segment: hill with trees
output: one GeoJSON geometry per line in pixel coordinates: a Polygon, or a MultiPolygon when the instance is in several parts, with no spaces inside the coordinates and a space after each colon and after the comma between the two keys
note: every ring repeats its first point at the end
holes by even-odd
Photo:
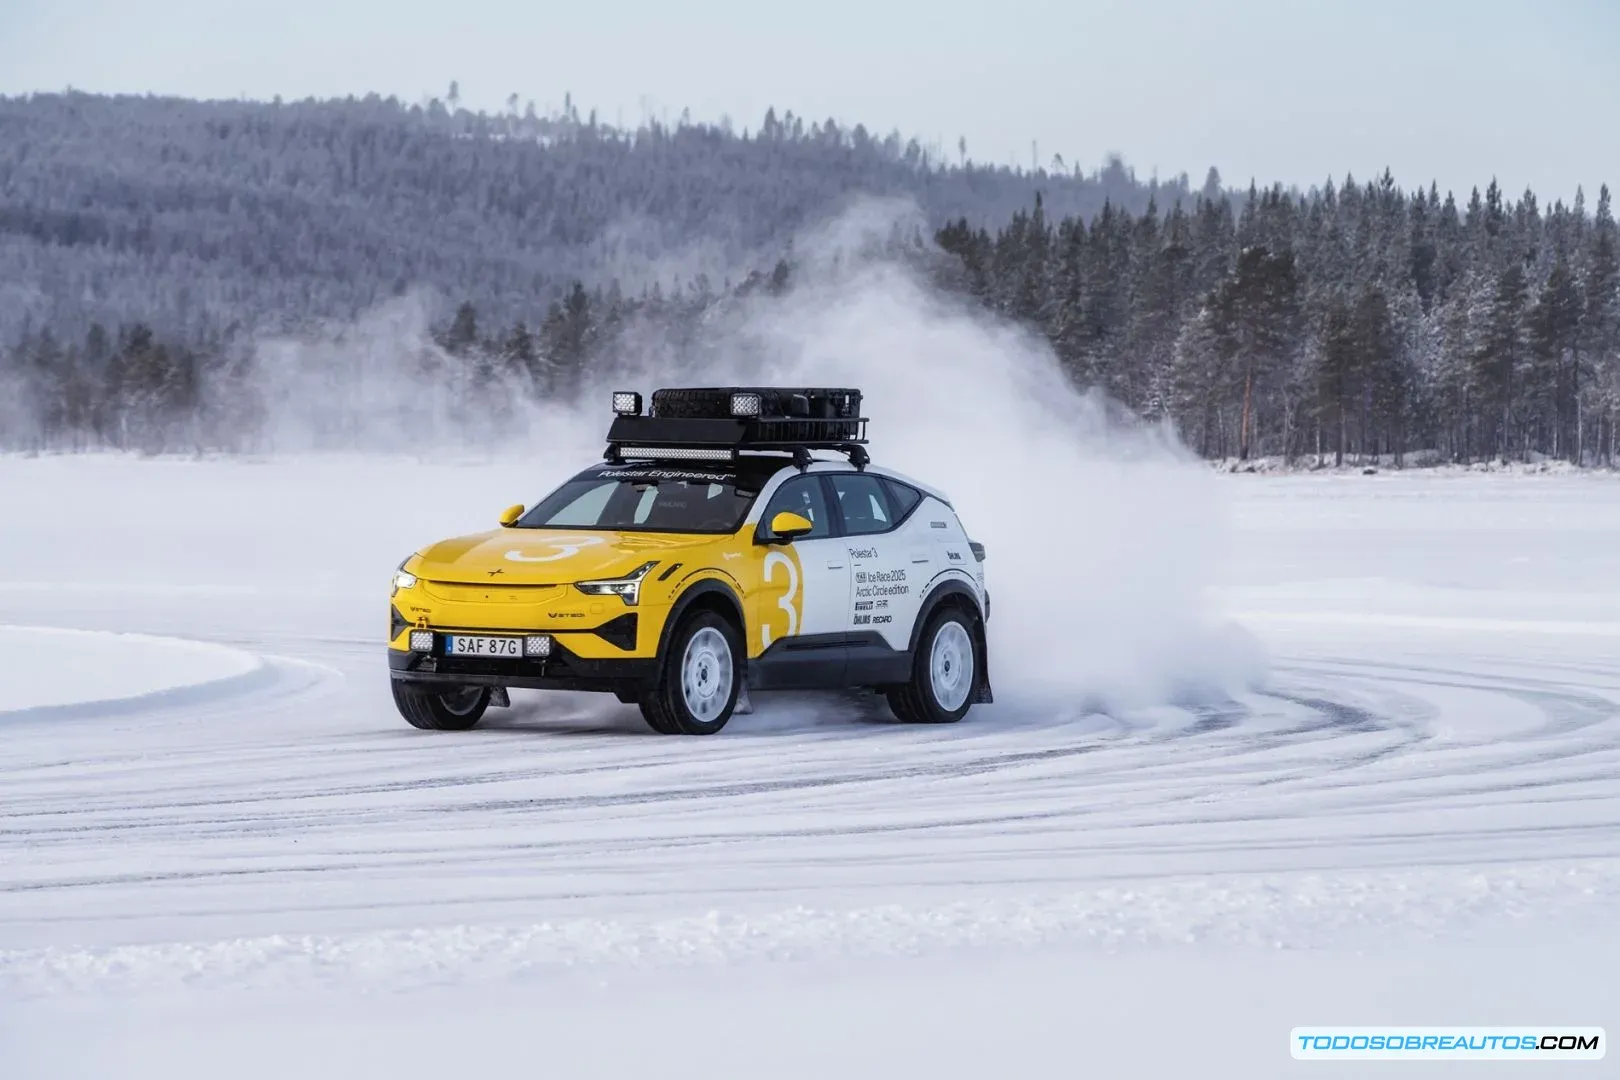
{"type": "MultiPolygon", "coordinates": [[[[64,95],[0,100],[0,444],[17,447],[235,448],[252,444],[267,415],[263,372],[292,362],[280,341],[320,341],[295,362],[333,371],[333,397],[353,392],[339,371],[358,363],[349,324],[423,290],[445,304],[428,312],[430,344],[404,360],[456,409],[495,417],[511,395],[564,396],[649,328],[671,354],[701,349],[715,309],[738,297],[770,298],[795,287],[794,235],[864,196],[905,198],[921,211],[887,238],[887,257],[908,261],[939,288],[1043,335],[1076,385],[1098,388],[1146,421],[1171,421],[1194,449],[1213,457],[1325,458],[1431,450],[1452,461],[1544,456],[1612,464],[1620,413],[1620,247],[1609,190],[1545,206],[1533,191],[1511,199],[1492,181],[1466,196],[1347,177],[1310,189],[1223,190],[1213,170],[1203,185],[1140,183],[1117,159],[1099,170],[987,168],[887,135],[771,112],[753,132],[686,122],[621,131],[577,115],[486,114],[386,100],[254,104],[64,95]]],[[[358,403],[332,423],[338,435],[363,421],[358,403]]]]}

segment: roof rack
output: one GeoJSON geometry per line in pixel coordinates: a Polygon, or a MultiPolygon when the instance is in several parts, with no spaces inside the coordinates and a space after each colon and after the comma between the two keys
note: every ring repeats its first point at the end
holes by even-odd
{"type": "Polygon", "coordinates": [[[862,392],[851,388],[713,387],[709,388],[664,388],[653,392],[649,415],[643,416],[641,394],[622,390],[613,394],[614,420],[608,433],[605,459],[734,460],[739,453],[755,451],[789,452],[801,470],[808,467],[813,449],[843,452],[859,470],[871,460],[865,448],[867,418],[860,416],[862,392]]]}

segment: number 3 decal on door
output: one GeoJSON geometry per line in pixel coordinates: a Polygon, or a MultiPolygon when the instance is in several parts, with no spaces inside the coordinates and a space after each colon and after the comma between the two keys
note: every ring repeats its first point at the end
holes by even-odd
{"type": "MultiPolygon", "coordinates": [[[[786,630],[782,637],[789,637],[798,633],[799,615],[796,605],[799,599],[799,570],[795,560],[787,554],[778,550],[773,550],[766,555],[763,566],[763,580],[767,585],[773,580],[773,568],[779,564],[787,570],[787,590],[777,601],[777,607],[786,614],[786,630]]],[[[762,612],[761,624],[762,648],[769,648],[773,640],[772,625],[773,619],[762,612]]]]}

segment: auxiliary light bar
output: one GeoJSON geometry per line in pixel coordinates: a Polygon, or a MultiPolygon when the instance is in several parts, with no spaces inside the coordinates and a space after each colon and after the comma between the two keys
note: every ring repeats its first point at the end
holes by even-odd
{"type": "Polygon", "coordinates": [[[734,450],[723,448],[689,447],[632,447],[626,446],[619,449],[619,457],[628,459],[649,458],[676,460],[729,461],[735,457],[734,450]]]}

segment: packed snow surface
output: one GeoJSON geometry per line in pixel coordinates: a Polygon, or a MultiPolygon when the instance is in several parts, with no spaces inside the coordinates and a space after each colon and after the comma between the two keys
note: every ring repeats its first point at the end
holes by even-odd
{"type": "Polygon", "coordinates": [[[105,715],[115,703],[156,706],[160,699],[173,703],[179,691],[206,688],[250,674],[261,666],[253,654],[221,646],[139,634],[0,625],[0,655],[5,656],[5,677],[0,682],[0,718],[10,712],[53,710],[58,718],[72,713],[105,715]]]}
{"type": "MultiPolygon", "coordinates": [[[[508,502],[535,500],[551,483],[513,460],[313,459],[249,462],[0,459],[0,618],[1,636],[0,875],[0,1075],[59,1076],[828,1075],[1290,1075],[1324,1067],[1289,1060],[1287,1033],[1295,1024],[1599,1024],[1620,1031],[1620,511],[1615,477],[1409,474],[1211,477],[1231,530],[1204,611],[1233,619],[1192,658],[1180,628],[1163,655],[1198,668],[1196,679],[1137,678],[1137,695],[1094,694],[1088,664],[1025,681],[1013,647],[992,657],[998,702],[947,728],[901,727],[868,695],[765,696],[715,738],[659,738],[611,697],[521,693],[470,734],[417,733],[394,714],[382,653],[388,575],[420,543],[486,527],[508,502]],[[104,526],[90,531],[63,506],[97,506],[104,526]],[[98,662],[122,642],[120,685],[98,662]]],[[[989,544],[992,596],[1039,588],[1082,539],[1043,536],[1046,555],[989,544]]],[[[1084,618],[1068,628],[1048,602],[1041,625],[995,626],[1005,643],[1043,637],[1081,653],[1110,646],[1084,618]]]]}

